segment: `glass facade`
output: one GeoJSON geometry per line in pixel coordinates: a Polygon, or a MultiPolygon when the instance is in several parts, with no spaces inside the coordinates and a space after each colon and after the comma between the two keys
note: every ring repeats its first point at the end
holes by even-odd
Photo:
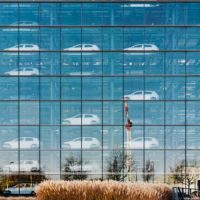
{"type": "MultiPolygon", "coordinates": [[[[119,163],[126,162],[127,142],[125,103],[124,98],[128,101],[129,115],[133,125],[131,135],[132,139],[130,149],[132,158],[131,177],[132,181],[145,180],[148,173],[148,162],[151,169],[151,177],[148,181],[171,183],[170,178],[174,168],[184,161],[186,175],[187,167],[200,167],[200,43],[200,3],[192,3],[126,2],[122,3],[110,2],[39,3],[0,3],[0,167],[2,176],[14,173],[23,174],[42,174],[51,179],[61,179],[76,178],[74,174],[80,175],[81,179],[110,179],[112,159],[117,157],[119,163]]],[[[120,180],[126,180],[126,167],[124,164],[120,170],[114,172],[120,176],[120,180]]]]}

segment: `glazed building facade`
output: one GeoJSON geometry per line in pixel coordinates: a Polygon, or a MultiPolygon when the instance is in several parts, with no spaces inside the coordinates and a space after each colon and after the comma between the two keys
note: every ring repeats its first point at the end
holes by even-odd
{"type": "Polygon", "coordinates": [[[187,167],[199,167],[200,163],[200,72],[200,2],[158,2],[149,1],[145,2],[91,1],[83,2],[55,1],[17,1],[7,2],[1,1],[0,6],[0,154],[1,175],[31,173],[43,173],[50,179],[62,179],[67,174],[76,174],[86,175],[87,179],[108,179],[110,173],[120,174],[120,179],[126,180],[126,165],[122,166],[119,171],[112,172],[110,168],[114,155],[118,155],[119,163],[126,163],[127,137],[125,125],[127,120],[124,107],[124,98],[128,99],[129,114],[133,124],[132,131],[131,153],[132,159],[131,177],[133,181],[144,180],[150,165],[152,175],[149,181],[171,183],[170,177],[176,167],[184,162],[184,175],[188,174],[187,167]],[[73,160],[70,167],[69,163],[69,159],[73,160]]]}

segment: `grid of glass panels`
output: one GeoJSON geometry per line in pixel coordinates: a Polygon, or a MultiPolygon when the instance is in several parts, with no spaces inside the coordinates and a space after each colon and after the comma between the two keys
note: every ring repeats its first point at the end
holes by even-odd
{"type": "MultiPolygon", "coordinates": [[[[132,181],[145,180],[148,173],[148,163],[152,171],[149,181],[171,183],[170,176],[176,166],[185,161],[185,166],[199,167],[200,129],[200,86],[200,3],[140,3],[134,2],[114,3],[57,3],[0,3],[0,142],[0,167],[2,176],[14,173],[23,174],[41,173],[52,179],[80,178],[85,179],[110,179],[113,172],[111,168],[113,159],[117,158],[120,163],[126,163],[127,139],[125,124],[127,120],[124,110],[124,98],[128,100],[129,114],[133,124],[131,147],[132,160],[131,177],[132,181]]],[[[119,170],[114,172],[119,175],[120,180],[126,180],[126,167],[124,164],[119,170]]]]}

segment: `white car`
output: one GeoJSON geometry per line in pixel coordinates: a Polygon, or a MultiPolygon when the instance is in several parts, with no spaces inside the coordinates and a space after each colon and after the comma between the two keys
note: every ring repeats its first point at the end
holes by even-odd
{"type": "MultiPolygon", "coordinates": [[[[124,51],[137,51],[132,53],[135,55],[140,55],[144,53],[139,51],[158,51],[159,49],[156,45],[152,44],[137,44],[135,45],[124,49],[124,51]]],[[[151,54],[151,52],[147,52],[144,54],[151,54]]]]}
{"type": "Polygon", "coordinates": [[[99,124],[100,122],[100,120],[98,116],[94,114],[80,114],[73,116],[74,117],[64,119],[62,123],[62,124],[71,125],[92,125],[99,124]]]}
{"type": "Polygon", "coordinates": [[[20,45],[16,45],[9,48],[3,49],[6,51],[39,51],[39,49],[40,49],[38,45],[32,44],[18,44],[20,45]]]}
{"type": "MultiPolygon", "coordinates": [[[[157,148],[159,147],[159,143],[157,139],[152,137],[139,137],[132,139],[130,146],[131,148],[136,149],[144,149],[142,148],[148,149],[153,148],[157,148]]],[[[126,141],[125,143],[125,147],[128,148],[128,145],[126,141]]]]}
{"type": "Polygon", "coordinates": [[[140,90],[142,91],[136,91],[130,94],[124,96],[124,99],[129,100],[159,100],[159,95],[154,91],[146,91],[140,90]]]}
{"type": "Polygon", "coordinates": [[[37,29],[33,28],[29,28],[32,26],[38,26],[38,23],[37,22],[29,21],[18,21],[20,22],[15,22],[9,25],[10,26],[12,27],[4,28],[3,31],[19,31],[17,30],[24,31],[37,31],[37,29]],[[19,25],[19,30],[18,28],[19,25]],[[21,28],[22,27],[24,28],[21,28]]]}
{"type": "Polygon", "coordinates": [[[4,197],[5,196],[18,195],[28,195],[35,196],[36,194],[36,184],[26,183],[20,183],[11,187],[6,188],[3,192],[4,197]]]}
{"type": "Polygon", "coordinates": [[[84,51],[85,52],[86,50],[87,54],[90,54],[90,51],[97,51],[101,49],[96,45],[94,44],[79,44],[68,48],[65,48],[64,51],[71,51],[72,54],[74,54],[73,51],[76,51],[74,52],[78,51],[79,53],[84,51]]]}
{"type": "Polygon", "coordinates": [[[39,142],[38,138],[32,137],[19,137],[21,138],[16,138],[10,141],[8,141],[3,143],[3,148],[12,149],[17,149],[20,145],[20,149],[26,149],[35,148],[39,148],[39,142]]]}
{"type": "Polygon", "coordinates": [[[16,160],[16,162],[10,162],[10,164],[4,166],[3,169],[4,172],[18,172],[20,170],[22,172],[30,172],[39,171],[40,168],[39,165],[38,161],[34,160],[21,160],[19,164],[16,160]]]}
{"type": "Polygon", "coordinates": [[[29,67],[20,68],[22,67],[18,68],[20,69],[16,68],[18,69],[14,69],[10,71],[4,73],[5,75],[14,76],[20,75],[24,76],[39,75],[39,70],[37,68],[29,67]]]}
{"type": "Polygon", "coordinates": [[[99,149],[101,145],[100,141],[96,138],[92,137],[78,137],[80,138],[76,138],[70,141],[66,141],[62,146],[62,148],[75,149],[80,149],[82,146],[82,149],[99,149]]]}
{"type": "Polygon", "coordinates": [[[98,169],[97,165],[90,163],[84,163],[81,165],[73,165],[69,166],[70,169],[73,173],[73,171],[76,172],[82,172],[80,171],[85,172],[90,172],[97,173],[95,172],[99,170],[98,169]]]}

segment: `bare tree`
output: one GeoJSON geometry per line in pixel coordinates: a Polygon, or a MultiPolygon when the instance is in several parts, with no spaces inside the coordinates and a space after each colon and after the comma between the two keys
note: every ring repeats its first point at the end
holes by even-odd
{"type": "Polygon", "coordinates": [[[175,168],[170,168],[171,173],[172,173],[171,177],[174,183],[179,183],[187,185],[187,187],[189,187],[199,178],[199,174],[200,170],[199,167],[195,166],[188,166],[188,164],[184,161],[186,160],[182,160],[180,163],[176,164],[175,168]]]}
{"type": "Polygon", "coordinates": [[[63,178],[65,180],[82,180],[87,179],[88,176],[87,176],[86,172],[82,171],[81,168],[82,162],[80,158],[79,157],[69,156],[71,157],[67,157],[66,160],[64,167],[64,171],[65,175],[64,173],[63,178]],[[75,167],[78,166],[78,167],[76,170],[75,167]]]}
{"type": "Polygon", "coordinates": [[[143,177],[144,181],[150,182],[149,181],[154,178],[154,173],[155,171],[154,166],[154,162],[149,159],[149,160],[146,161],[145,168],[143,170],[143,177]]]}
{"type": "MultiPolygon", "coordinates": [[[[127,177],[126,170],[126,155],[124,155],[123,151],[119,150],[117,150],[113,152],[110,159],[108,160],[107,173],[108,171],[107,178],[108,179],[110,179],[118,181],[122,181],[127,177]]],[[[131,163],[131,171],[135,171],[133,169],[133,160],[131,163]]]]}

